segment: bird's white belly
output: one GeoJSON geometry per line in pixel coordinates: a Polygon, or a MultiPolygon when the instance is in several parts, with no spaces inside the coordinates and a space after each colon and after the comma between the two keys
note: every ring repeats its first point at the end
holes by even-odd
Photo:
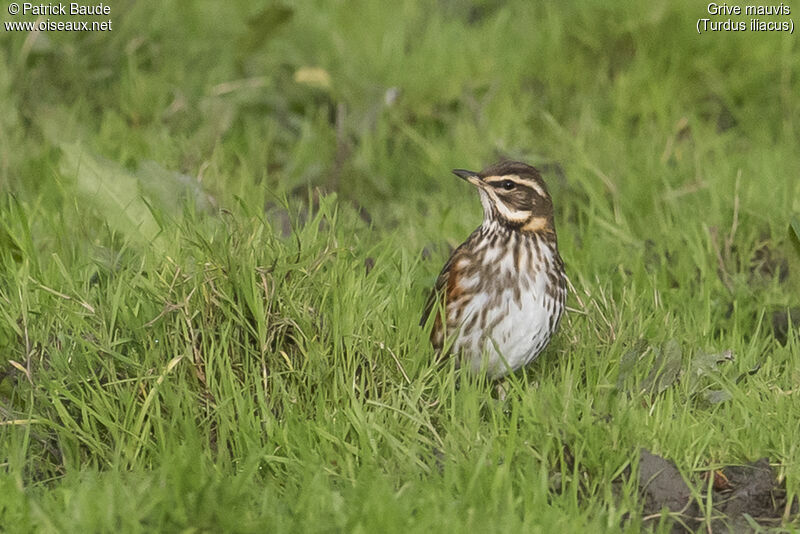
{"type": "Polygon", "coordinates": [[[545,273],[541,272],[532,275],[524,274],[519,275],[527,278],[520,283],[521,290],[519,299],[515,299],[511,289],[503,289],[500,295],[477,294],[467,305],[464,311],[462,324],[467,325],[476,313],[479,317],[487,307],[485,321],[481,321],[488,330],[481,336],[481,329],[462,330],[454,344],[456,351],[461,351],[461,363],[468,366],[475,372],[485,369],[489,377],[499,377],[519,368],[528,363],[537,356],[547,343],[551,335],[549,319],[556,307],[546,290],[548,281],[545,273]]]}

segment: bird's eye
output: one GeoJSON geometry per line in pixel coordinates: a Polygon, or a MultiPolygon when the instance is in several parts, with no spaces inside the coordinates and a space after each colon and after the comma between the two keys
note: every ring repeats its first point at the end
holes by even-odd
{"type": "Polygon", "coordinates": [[[509,180],[505,180],[500,183],[501,187],[506,190],[509,191],[514,189],[516,184],[513,181],[509,180]]]}

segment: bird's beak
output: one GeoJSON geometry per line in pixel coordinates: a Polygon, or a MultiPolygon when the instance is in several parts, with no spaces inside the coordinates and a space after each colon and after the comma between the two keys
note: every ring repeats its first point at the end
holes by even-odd
{"type": "Polygon", "coordinates": [[[476,186],[480,186],[483,182],[476,172],[471,171],[462,169],[455,169],[451,172],[457,176],[463,179],[476,186]]]}

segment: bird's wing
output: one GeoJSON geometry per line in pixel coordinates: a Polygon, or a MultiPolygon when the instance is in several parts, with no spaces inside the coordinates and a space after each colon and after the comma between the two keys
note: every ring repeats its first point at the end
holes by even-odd
{"type": "Polygon", "coordinates": [[[443,297],[447,287],[451,265],[453,261],[452,255],[445,265],[437,278],[436,282],[427,299],[423,313],[420,322],[420,326],[424,326],[434,308],[437,301],[443,297]]]}
{"type": "Polygon", "coordinates": [[[424,326],[433,310],[438,299],[443,299],[450,288],[449,284],[458,282],[458,273],[455,273],[457,260],[463,257],[472,246],[474,246],[474,241],[479,238],[480,227],[478,227],[466,240],[453,251],[439,274],[434,287],[427,300],[422,317],[420,322],[420,326],[424,326]]]}

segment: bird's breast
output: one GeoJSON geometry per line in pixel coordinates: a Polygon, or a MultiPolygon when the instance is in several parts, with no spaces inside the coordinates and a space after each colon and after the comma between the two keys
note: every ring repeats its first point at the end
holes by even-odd
{"type": "Polygon", "coordinates": [[[459,333],[453,348],[461,351],[464,362],[477,370],[486,364],[491,375],[501,375],[510,369],[516,369],[528,363],[544,348],[553,332],[563,311],[563,299],[565,292],[559,287],[550,287],[561,283],[560,263],[555,248],[519,241],[501,249],[488,248],[473,263],[481,268],[462,271],[458,279],[464,292],[458,306],[448,306],[448,321],[459,333]],[[553,276],[552,270],[558,270],[558,276],[553,276]]]}

